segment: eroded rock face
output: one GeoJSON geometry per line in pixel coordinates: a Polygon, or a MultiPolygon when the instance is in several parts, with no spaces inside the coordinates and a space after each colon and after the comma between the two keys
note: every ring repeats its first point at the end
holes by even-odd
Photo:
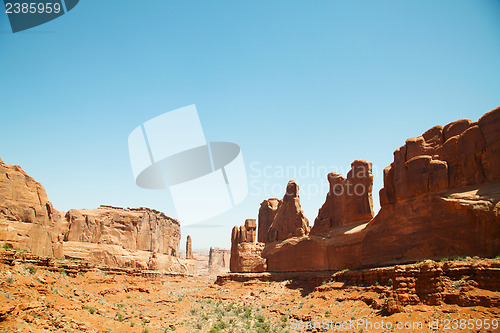
{"type": "MultiPolygon", "coordinates": [[[[444,126],[435,126],[418,137],[407,140],[405,145],[395,150],[393,163],[384,170],[384,187],[380,192],[381,211],[369,221],[369,210],[366,205],[356,202],[349,206],[345,206],[345,198],[333,200],[329,195],[320,211],[311,234],[267,244],[262,256],[266,258],[269,271],[300,271],[341,270],[346,268],[373,267],[435,259],[471,256],[493,257],[500,253],[500,107],[482,116],[478,122],[460,120],[444,126]],[[346,214],[360,218],[345,218],[346,214]]],[[[331,188],[338,184],[345,185],[349,179],[337,174],[329,174],[331,188]]],[[[362,177],[366,184],[370,184],[371,177],[362,177]]],[[[369,164],[355,161],[355,165],[363,165],[368,168],[369,164]]]]}
{"type": "Polygon", "coordinates": [[[265,259],[261,255],[264,245],[263,243],[255,243],[256,227],[256,219],[247,219],[241,227],[235,226],[232,231],[231,244],[231,249],[230,268],[231,272],[263,272],[267,268],[265,259]]]}
{"type": "Polygon", "coordinates": [[[356,223],[366,222],[372,219],[374,215],[373,209],[372,192],[373,179],[372,170],[372,164],[366,161],[360,160],[355,160],[351,165],[351,169],[347,175],[347,179],[338,173],[332,172],[328,174],[329,188],[325,203],[320,209],[310,234],[323,234],[327,233],[333,228],[356,223]]]}
{"type": "Polygon", "coordinates": [[[261,255],[264,248],[264,243],[238,243],[232,246],[231,253],[230,268],[231,272],[250,273],[262,272],[266,271],[267,266],[266,261],[261,255]]]}
{"type": "Polygon", "coordinates": [[[307,218],[305,217],[301,208],[299,194],[299,187],[293,180],[288,183],[285,195],[282,200],[278,205],[275,216],[271,225],[268,230],[268,242],[282,241],[292,237],[300,237],[309,234],[310,229],[307,218]]]}
{"type": "Polygon", "coordinates": [[[278,208],[283,201],[276,198],[271,198],[262,202],[259,210],[258,219],[258,242],[267,243],[271,242],[269,239],[269,229],[276,215],[278,208]]]}
{"type": "Polygon", "coordinates": [[[394,162],[384,170],[384,187],[380,193],[381,202],[382,206],[429,192],[435,192],[477,184],[500,179],[500,109],[498,108],[482,116],[478,122],[474,123],[466,119],[453,122],[443,127],[438,125],[417,138],[407,139],[406,144],[394,152],[394,162]]]}
{"type": "Polygon", "coordinates": [[[43,186],[28,175],[17,165],[7,165],[0,158],[0,240],[12,247],[27,249],[37,255],[61,256],[62,243],[57,234],[57,230],[60,225],[60,219],[59,212],[53,208],[52,204],[48,199],[43,186]]]}
{"type": "Polygon", "coordinates": [[[209,256],[208,270],[209,274],[220,274],[227,273],[230,268],[230,264],[231,250],[210,247],[209,256]]]}
{"type": "Polygon", "coordinates": [[[25,249],[37,255],[83,259],[97,264],[118,267],[127,267],[145,269],[154,269],[191,274],[196,273],[195,261],[178,258],[180,235],[180,223],[158,211],[145,208],[125,208],[105,206],[90,210],[80,210],[72,209],[65,214],[55,210],[46,195],[44,188],[18,166],[7,165],[0,159],[0,242],[11,247],[25,249]]]}
{"type": "Polygon", "coordinates": [[[394,152],[394,162],[384,170],[384,187],[380,192],[381,210],[366,229],[366,236],[363,242],[363,264],[368,265],[380,265],[398,260],[408,262],[420,259],[467,255],[493,256],[500,252],[500,218],[499,214],[500,184],[500,107],[482,116],[476,123],[466,119],[459,120],[442,127],[435,127],[419,137],[407,140],[406,145],[401,147],[394,152]],[[398,259],[392,253],[399,253],[398,259]],[[405,244],[412,243],[411,248],[405,244]]]}
{"type": "Polygon", "coordinates": [[[68,222],[68,229],[64,234],[64,241],[83,242],[101,244],[107,244],[118,245],[130,250],[140,250],[160,253],[175,256],[177,256],[180,239],[180,225],[178,221],[168,217],[161,212],[146,208],[126,208],[106,206],[103,205],[96,209],[88,210],[84,209],[80,210],[72,209],[66,213],[66,218],[68,222]]]}

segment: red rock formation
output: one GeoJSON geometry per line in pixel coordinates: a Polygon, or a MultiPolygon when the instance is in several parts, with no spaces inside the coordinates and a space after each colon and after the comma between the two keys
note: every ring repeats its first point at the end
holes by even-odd
{"type": "Polygon", "coordinates": [[[158,211],[146,208],[128,208],[114,207],[102,205],[97,209],[88,210],[84,209],[80,210],[72,209],[66,213],[66,218],[68,222],[68,228],[64,235],[64,241],[68,242],[85,242],[90,243],[119,245],[126,249],[133,250],[140,250],[160,253],[168,255],[177,256],[180,239],[180,224],[177,220],[173,219],[158,211]]]}
{"type": "Polygon", "coordinates": [[[209,274],[223,274],[228,272],[230,268],[230,264],[231,250],[222,249],[218,248],[214,248],[210,247],[209,255],[208,270],[209,274]]]}
{"type": "Polygon", "coordinates": [[[91,210],[71,210],[63,214],[54,209],[47,197],[44,188],[18,166],[7,165],[0,159],[0,242],[11,247],[26,249],[37,255],[83,259],[92,262],[117,267],[126,267],[146,269],[149,265],[161,270],[191,274],[196,272],[195,261],[177,258],[180,236],[180,223],[158,211],[145,208],[123,208],[104,206],[91,210]]]}
{"type": "Polygon", "coordinates": [[[261,253],[264,247],[264,243],[255,243],[256,219],[247,219],[244,225],[239,227],[235,226],[232,231],[231,243],[232,242],[231,248],[230,269],[233,272],[262,272],[266,270],[266,264],[265,259],[261,257],[261,253]]]}
{"type": "Polygon", "coordinates": [[[500,252],[500,216],[499,212],[500,188],[500,147],[500,107],[482,116],[477,123],[466,120],[455,121],[443,127],[435,127],[417,138],[407,140],[406,145],[394,151],[394,162],[384,170],[384,188],[380,191],[381,211],[367,227],[363,247],[361,264],[370,266],[398,262],[409,262],[421,259],[468,255],[493,256],[500,252]],[[405,244],[412,243],[412,248],[405,244]]]}
{"type": "MultiPolygon", "coordinates": [[[[444,126],[435,126],[419,137],[407,140],[405,145],[395,150],[393,163],[384,170],[384,187],[380,192],[381,211],[368,223],[369,214],[359,218],[346,218],[345,215],[361,216],[370,210],[356,211],[356,207],[367,207],[356,203],[347,208],[342,200],[333,200],[330,194],[320,211],[311,235],[290,239],[267,245],[261,256],[267,258],[268,271],[340,270],[346,268],[373,267],[447,257],[471,256],[490,257],[500,254],[500,107],[482,116],[477,123],[466,120],[460,120],[444,126]]],[[[332,174],[328,177],[332,188],[337,184],[347,184],[341,175],[332,174]]],[[[371,184],[371,179],[367,176],[365,184],[371,184]]]]}
{"type": "Polygon", "coordinates": [[[268,241],[270,242],[281,241],[293,237],[300,237],[309,234],[310,229],[307,218],[306,219],[301,208],[299,194],[299,187],[292,179],[287,185],[286,192],[282,200],[278,205],[275,216],[271,225],[268,230],[268,241]]]}
{"type": "Polygon", "coordinates": [[[192,250],[192,242],[191,237],[192,236],[188,235],[186,241],[186,259],[194,259],[193,253],[192,250]]]}
{"type": "Polygon", "coordinates": [[[334,172],[328,174],[328,179],[330,186],[324,205],[320,209],[310,234],[322,234],[327,233],[333,228],[347,225],[355,223],[367,222],[373,218],[372,185],[373,185],[372,164],[368,162],[360,160],[355,160],[351,165],[351,169],[346,178],[339,174],[334,172]]]}
{"type": "Polygon", "coordinates": [[[57,234],[57,230],[60,226],[60,219],[59,212],[53,208],[52,204],[48,199],[43,186],[28,175],[17,165],[7,165],[0,158],[0,240],[12,247],[18,248],[27,249],[37,255],[61,256],[62,252],[61,240],[57,234]]]}
{"type": "Polygon", "coordinates": [[[258,242],[266,243],[270,243],[269,236],[269,228],[273,222],[275,216],[278,208],[282,201],[276,198],[271,198],[262,202],[259,210],[258,219],[258,242]]]}

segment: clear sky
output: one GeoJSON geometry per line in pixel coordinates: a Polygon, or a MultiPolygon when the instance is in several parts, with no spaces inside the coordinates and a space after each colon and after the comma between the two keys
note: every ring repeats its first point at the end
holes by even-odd
{"type": "Polygon", "coordinates": [[[500,1],[487,0],[351,1],[164,1],[82,0],[73,10],[58,19],[24,32],[12,34],[2,2],[0,17],[0,156],[7,164],[18,164],[44,186],[56,209],[64,211],[74,208],[94,208],[102,204],[129,207],[150,206],[174,217],[176,213],[169,192],[140,189],[135,185],[128,156],[127,137],[136,126],[167,111],[195,103],[208,141],[228,141],[240,144],[247,169],[250,194],[240,206],[197,227],[182,228],[183,239],[191,233],[194,248],[229,247],[231,226],[242,224],[246,218],[256,218],[260,202],[270,197],[282,197],[287,180],[295,179],[301,187],[301,204],[311,226],[326,195],[326,170],[347,173],[353,159],[366,159],[374,164],[374,202],[378,210],[378,192],[382,185],[382,169],[392,162],[394,150],[411,137],[417,136],[433,126],[464,118],[476,120],[484,113],[500,105],[500,1]]]}

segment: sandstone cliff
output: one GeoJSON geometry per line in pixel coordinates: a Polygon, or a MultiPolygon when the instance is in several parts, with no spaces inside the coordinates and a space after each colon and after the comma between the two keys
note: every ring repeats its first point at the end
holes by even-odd
{"type": "Polygon", "coordinates": [[[239,227],[235,226],[232,231],[231,242],[230,270],[233,272],[262,272],[266,270],[266,261],[261,255],[264,245],[263,243],[255,243],[256,227],[256,223],[255,219],[247,219],[244,225],[239,227]]]}
{"type": "Polygon", "coordinates": [[[18,166],[7,165],[0,159],[0,243],[15,248],[25,249],[37,255],[83,259],[94,263],[118,267],[128,267],[146,269],[151,268],[182,273],[196,273],[195,261],[178,258],[180,235],[180,223],[158,211],[145,208],[125,208],[105,206],[90,210],[80,210],[72,209],[65,214],[57,211],[48,200],[43,186],[28,175],[18,166]]]}
{"type": "Polygon", "coordinates": [[[11,247],[27,249],[38,255],[56,256],[60,257],[62,253],[62,239],[58,236],[57,231],[61,226],[59,212],[54,209],[52,204],[48,199],[43,186],[28,175],[17,165],[7,165],[0,158],[0,241],[11,247]]]}
{"type": "Polygon", "coordinates": [[[362,241],[361,266],[382,265],[395,262],[408,262],[428,258],[474,255],[486,257],[494,256],[500,254],[500,161],[500,107],[482,116],[477,123],[466,119],[453,122],[445,126],[435,126],[419,137],[407,140],[406,144],[394,152],[394,162],[384,170],[384,188],[380,191],[381,209],[379,213],[366,228],[366,235],[362,241]]]}
{"type": "MultiPolygon", "coordinates": [[[[393,264],[414,262],[419,260],[469,256],[494,257],[500,252],[500,107],[482,116],[478,122],[459,120],[444,126],[435,126],[418,137],[407,140],[405,144],[394,152],[394,162],[384,170],[384,187],[380,192],[381,211],[373,218],[371,204],[371,193],[372,179],[370,162],[354,161],[347,179],[337,174],[329,174],[330,192],[316,219],[310,235],[299,237],[276,237],[277,233],[269,228],[268,237],[279,242],[267,243],[262,255],[267,260],[268,271],[311,271],[351,269],[361,267],[374,267],[393,264]],[[345,189],[348,184],[363,184],[369,191],[354,196],[336,195],[334,187],[345,189]],[[367,171],[360,177],[355,177],[358,169],[367,171]]],[[[296,218],[292,217],[281,221],[280,228],[290,230],[296,226],[296,218]]]]}
{"type": "Polygon", "coordinates": [[[109,244],[118,245],[130,250],[141,250],[176,256],[178,252],[180,239],[180,225],[178,221],[168,217],[161,212],[146,208],[126,208],[107,206],[102,205],[97,209],[88,210],[84,209],[79,210],[73,209],[67,212],[65,217],[68,222],[68,226],[67,230],[64,234],[64,241],[69,242],[81,242],[101,244],[109,244]]]}

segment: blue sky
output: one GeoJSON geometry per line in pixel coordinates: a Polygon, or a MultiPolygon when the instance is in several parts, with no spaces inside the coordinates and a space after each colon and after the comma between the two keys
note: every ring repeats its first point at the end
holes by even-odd
{"type": "Polygon", "coordinates": [[[301,187],[302,208],[312,224],[326,194],[320,187],[327,174],[311,175],[314,168],[342,171],[345,175],[353,159],[366,159],[374,164],[374,201],[378,210],[378,191],[382,186],[382,169],[392,162],[393,151],[411,137],[417,136],[433,126],[462,118],[476,119],[500,104],[500,2],[483,0],[393,1],[168,1],[152,0],[143,2],[82,0],[71,12],[44,25],[16,34],[12,34],[5,12],[0,13],[0,59],[3,65],[0,76],[0,156],[6,163],[19,165],[44,186],[55,207],[62,211],[72,208],[94,208],[102,204],[130,207],[144,206],[155,208],[175,217],[175,210],[168,192],[141,189],[134,184],[127,148],[127,137],[136,126],[164,112],[196,103],[207,141],[233,141],[241,146],[251,184],[249,196],[237,208],[203,223],[221,227],[183,228],[183,238],[191,233],[194,248],[229,247],[231,226],[243,224],[245,218],[256,218],[260,202],[271,196],[282,197],[284,185],[293,177],[301,187]],[[296,175],[279,172],[286,168],[309,170],[309,174],[296,175]],[[270,177],[258,176],[265,167],[275,173],[270,177]]]}

